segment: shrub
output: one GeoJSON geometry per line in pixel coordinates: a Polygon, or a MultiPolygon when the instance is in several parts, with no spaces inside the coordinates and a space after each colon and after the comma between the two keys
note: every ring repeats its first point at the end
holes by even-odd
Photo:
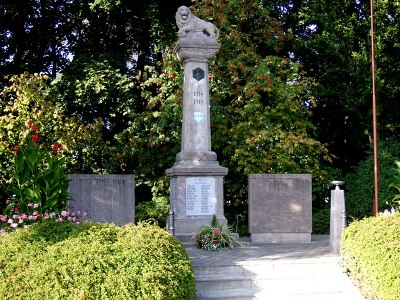
{"type": "Polygon", "coordinates": [[[164,230],[156,226],[147,224],[127,225],[120,227],[110,224],[86,223],[79,225],[70,222],[66,223],[42,222],[0,237],[0,295],[6,295],[10,299],[194,299],[195,295],[194,277],[189,260],[184,248],[177,240],[164,230]]]}
{"type": "Polygon", "coordinates": [[[315,209],[313,209],[312,220],[312,230],[313,234],[329,234],[330,230],[330,209],[328,206],[327,208],[315,209]]]}
{"type": "Polygon", "coordinates": [[[344,232],[342,236],[341,251],[344,266],[347,270],[349,274],[360,286],[363,292],[369,299],[384,300],[396,300],[400,299],[400,212],[395,214],[369,218],[351,223],[349,227],[344,232]]]}
{"type": "Polygon", "coordinates": [[[165,197],[155,197],[153,200],[139,203],[136,207],[135,212],[135,216],[136,220],[141,221],[149,221],[157,223],[162,228],[166,227],[166,221],[168,216],[169,210],[169,198],[165,197]]]}
{"type": "MultiPolygon", "coordinates": [[[[372,215],[374,192],[374,172],[373,153],[370,153],[369,157],[358,165],[354,172],[345,176],[346,200],[346,210],[349,216],[357,219],[372,215]]],[[[379,211],[382,211],[387,208],[386,201],[391,201],[394,191],[390,185],[393,181],[396,175],[395,166],[395,161],[400,159],[400,147],[399,143],[392,141],[387,141],[379,143],[379,211]]]]}

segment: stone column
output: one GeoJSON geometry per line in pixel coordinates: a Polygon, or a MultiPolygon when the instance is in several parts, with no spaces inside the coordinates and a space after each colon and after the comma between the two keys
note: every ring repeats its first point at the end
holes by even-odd
{"type": "Polygon", "coordinates": [[[340,186],[344,185],[344,181],[332,181],[332,184],[335,185],[335,189],[331,191],[331,200],[330,223],[330,249],[331,253],[338,255],[340,254],[340,246],[341,236],[343,231],[346,226],[345,198],[344,191],[340,189],[340,186]]]}
{"type": "Polygon", "coordinates": [[[181,7],[177,13],[177,24],[180,29],[179,33],[180,37],[174,50],[178,58],[184,65],[184,89],[181,151],[177,154],[174,166],[166,170],[166,174],[170,177],[170,187],[171,191],[170,198],[171,209],[174,214],[174,234],[182,241],[189,241],[201,225],[210,225],[214,213],[221,224],[226,224],[223,207],[223,178],[228,172],[227,168],[221,167],[218,162],[216,153],[211,150],[211,139],[208,64],[215,56],[220,47],[216,33],[216,29],[212,24],[196,18],[192,15],[188,17],[195,22],[189,26],[182,25],[178,20],[181,7]]]}

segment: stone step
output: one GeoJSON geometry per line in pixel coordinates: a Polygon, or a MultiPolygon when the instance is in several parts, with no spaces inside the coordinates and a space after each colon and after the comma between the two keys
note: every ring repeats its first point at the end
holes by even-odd
{"type": "Polygon", "coordinates": [[[219,291],[208,291],[204,293],[205,292],[198,292],[197,295],[196,299],[199,300],[252,300],[257,299],[255,295],[257,294],[257,290],[253,290],[250,289],[246,290],[241,290],[219,291]]]}
{"type": "Polygon", "coordinates": [[[194,266],[197,294],[197,299],[216,299],[220,300],[227,299],[243,300],[254,299],[306,299],[307,295],[313,299],[318,299],[318,297],[329,295],[330,299],[342,299],[348,289],[351,288],[345,274],[343,274],[343,280],[337,278],[337,274],[341,272],[340,267],[336,259],[328,259],[317,264],[311,260],[302,262],[295,262],[265,261],[261,263],[238,265],[212,266],[194,266]],[[315,295],[308,294],[311,289],[315,295]]]}
{"type": "Polygon", "coordinates": [[[221,276],[219,277],[215,276],[209,277],[202,277],[196,276],[196,289],[201,291],[204,290],[208,291],[212,290],[221,291],[234,290],[234,289],[238,290],[242,289],[247,290],[255,287],[254,279],[250,277],[242,276],[232,276],[228,275],[221,276]]]}

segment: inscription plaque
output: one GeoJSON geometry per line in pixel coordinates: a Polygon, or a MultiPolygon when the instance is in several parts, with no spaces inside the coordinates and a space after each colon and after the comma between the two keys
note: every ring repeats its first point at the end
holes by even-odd
{"type": "Polygon", "coordinates": [[[215,192],[215,178],[211,177],[187,177],[186,180],[186,215],[211,215],[215,214],[216,210],[216,202],[217,200],[215,192]]]}

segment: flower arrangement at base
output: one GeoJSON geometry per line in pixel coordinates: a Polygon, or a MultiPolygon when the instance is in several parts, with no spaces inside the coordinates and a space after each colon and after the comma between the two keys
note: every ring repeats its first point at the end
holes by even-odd
{"type": "Polygon", "coordinates": [[[198,231],[194,237],[199,248],[209,251],[221,251],[225,250],[232,249],[236,246],[241,246],[240,242],[232,235],[232,232],[230,227],[226,225],[221,225],[218,221],[215,215],[214,215],[211,222],[211,225],[209,226],[204,225],[200,227],[198,231]]]}

